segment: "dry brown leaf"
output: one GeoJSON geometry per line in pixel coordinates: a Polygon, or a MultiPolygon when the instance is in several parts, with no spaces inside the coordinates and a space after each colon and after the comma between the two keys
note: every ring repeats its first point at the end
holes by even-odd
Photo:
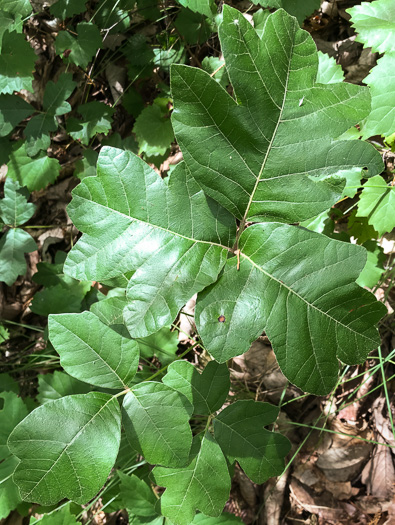
{"type": "Polygon", "coordinates": [[[362,482],[367,486],[367,494],[380,498],[389,499],[394,495],[395,477],[395,470],[390,449],[383,446],[375,446],[372,457],[366,465],[362,473],[362,482]]]}
{"type": "Polygon", "coordinates": [[[344,482],[352,480],[355,476],[359,474],[370,455],[373,446],[370,443],[360,442],[360,444],[346,447],[332,447],[319,457],[316,464],[325,474],[330,481],[336,481],[344,482]]]}

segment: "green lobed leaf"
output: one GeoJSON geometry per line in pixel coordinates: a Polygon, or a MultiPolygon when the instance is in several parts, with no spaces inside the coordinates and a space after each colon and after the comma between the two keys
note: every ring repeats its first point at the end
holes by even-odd
{"type": "Polygon", "coordinates": [[[372,289],[379,281],[384,271],[384,266],[386,258],[380,245],[375,240],[371,240],[364,243],[364,246],[367,250],[367,262],[356,282],[361,286],[365,286],[372,289]]]}
{"type": "Polygon", "coordinates": [[[87,394],[70,396],[46,403],[33,411],[14,429],[7,442],[11,452],[20,459],[13,478],[19,489],[23,499],[45,505],[52,505],[65,498],[80,504],[85,504],[96,495],[105,482],[114,463],[119,449],[121,424],[118,400],[106,394],[92,392],[87,394]]]}
{"type": "Polygon", "coordinates": [[[18,33],[22,33],[23,29],[23,24],[21,15],[17,14],[14,15],[5,11],[0,8],[0,52],[1,50],[1,46],[3,35],[7,30],[10,33],[14,31],[18,33]]]}
{"type": "Polygon", "coordinates": [[[49,81],[46,86],[43,98],[43,107],[41,112],[29,121],[24,131],[26,138],[26,151],[31,158],[36,155],[40,150],[49,148],[50,143],[50,138],[49,133],[57,130],[58,124],[56,117],[62,115],[71,111],[71,105],[65,100],[71,95],[77,84],[73,82],[71,73],[63,73],[56,83],[49,81]]]}
{"type": "Polygon", "coordinates": [[[341,82],[344,80],[344,74],[341,65],[336,63],[336,60],[328,55],[318,50],[318,57],[319,61],[316,82],[324,84],[329,84],[341,82]]]}
{"type": "Polygon", "coordinates": [[[356,217],[367,217],[368,221],[380,235],[392,231],[395,226],[395,186],[387,184],[383,178],[378,175],[369,180],[364,184],[358,205],[358,209],[356,217]]]}
{"type": "Polygon", "coordinates": [[[10,512],[16,508],[22,501],[19,492],[18,488],[12,479],[12,475],[19,461],[14,456],[10,456],[4,461],[0,462],[0,520],[6,519],[10,512]]]}
{"type": "Polygon", "coordinates": [[[365,2],[346,10],[351,16],[351,21],[357,34],[356,40],[363,43],[366,47],[371,47],[373,52],[377,52],[381,53],[388,52],[395,52],[395,3],[391,0],[376,0],[372,2],[365,2]]]}
{"type": "Polygon", "coordinates": [[[4,198],[0,202],[0,217],[7,226],[16,227],[23,224],[29,220],[34,214],[36,207],[33,203],[28,203],[29,194],[26,188],[20,186],[18,182],[7,177],[4,187],[4,198]]]}
{"type": "Polygon", "coordinates": [[[139,452],[149,463],[175,467],[187,464],[192,442],[192,433],[188,422],[192,414],[193,409],[186,397],[168,386],[161,383],[148,381],[139,384],[126,394],[123,403],[123,422],[128,440],[133,449],[139,452]]]}
{"type": "Polygon", "coordinates": [[[235,227],[232,218],[207,197],[190,177],[183,164],[178,164],[166,184],[148,165],[132,153],[106,147],[101,150],[98,161],[97,176],[85,178],[73,192],[73,199],[67,210],[74,223],[84,234],[69,254],[65,264],[65,271],[74,278],[104,281],[124,275],[125,283],[132,273],[127,292],[129,304],[124,313],[124,318],[132,337],[145,337],[170,324],[180,309],[193,294],[215,281],[226,260],[227,253],[234,240],[235,227]]]}
{"type": "Polygon", "coordinates": [[[378,60],[377,66],[372,69],[370,73],[363,81],[370,87],[372,98],[372,108],[367,118],[362,124],[361,129],[362,137],[365,139],[375,135],[381,135],[388,136],[395,132],[395,76],[393,72],[395,65],[395,52],[393,53],[386,53],[382,58],[378,60]]]}
{"type": "Polygon", "coordinates": [[[81,522],[77,520],[75,515],[71,513],[70,508],[70,503],[62,506],[61,508],[47,514],[46,514],[40,519],[38,521],[30,522],[30,524],[35,525],[36,523],[40,523],[40,525],[79,525],[81,522]]]}
{"type": "Polygon", "coordinates": [[[88,176],[96,176],[96,166],[98,154],[95,150],[90,149],[86,149],[83,153],[82,159],[77,160],[75,164],[75,168],[74,175],[81,180],[88,176]]]}
{"type": "Polygon", "coordinates": [[[37,400],[42,404],[67,396],[75,394],[83,394],[87,393],[91,390],[90,386],[61,371],[56,370],[52,373],[48,373],[44,375],[39,375],[38,380],[38,391],[37,400]]]}
{"type": "Polygon", "coordinates": [[[120,493],[124,507],[130,515],[155,518],[157,514],[155,506],[157,499],[152,489],[146,482],[134,475],[127,475],[119,471],[118,475],[120,479],[120,493]]]}
{"type": "Polygon", "coordinates": [[[185,162],[196,180],[205,192],[243,221],[260,220],[290,222],[297,222],[314,217],[334,204],[340,197],[349,169],[368,167],[367,178],[382,171],[382,159],[372,145],[360,141],[336,140],[340,135],[367,115],[370,108],[369,91],[365,88],[344,83],[326,85],[314,83],[318,68],[317,49],[310,35],[299,28],[295,20],[282,10],[276,11],[267,18],[262,40],[242,14],[225,5],[219,33],[227,70],[236,95],[237,102],[206,73],[199,69],[178,65],[172,66],[172,91],[174,102],[172,121],[176,137],[183,152],[185,162]]]}
{"type": "Polygon", "coordinates": [[[79,0],[59,0],[52,4],[49,9],[51,14],[52,15],[63,20],[65,19],[81,13],[86,10],[86,2],[79,0]]]}
{"type": "MultiPolygon", "coordinates": [[[[11,376],[7,373],[0,373],[0,383],[1,391],[5,391],[8,392],[10,391],[19,394],[19,383],[11,376]]],[[[2,325],[1,327],[2,330],[6,330],[2,325]]]]}
{"type": "Polygon", "coordinates": [[[250,479],[256,483],[262,483],[271,477],[281,474],[284,469],[284,457],[290,452],[291,446],[289,440],[280,434],[268,431],[264,427],[274,422],[277,418],[279,409],[267,403],[256,402],[252,400],[239,400],[225,408],[214,420],[214,435],[224,454],[230,463],[237,461],[250,479]]]}
{"type": "Polygon", "coordinates": [[[174,23],[178,31],[186,42],[193,45],[202,44],[209,38],[212,32],[210,25],[205,17],[188,9],[181,10],[174,23]]]}
{"type": "Polygon", "coordinates": [[[68,119],[66,128],[68,133],[76,140],[80,140],[83,145],[88,145],[91,138],[95,136],[98,133],[102,133],[107,134],[111,128],[112,120],[114,109],[106,104],[95,101],[94,101],[78,106],[78,112],[83,117],[83,121],[72,117],[68,119]]]}
{"type": "Polygon", "coordinates": [[[3,400],[3,405],[0,411],[1,419],[2,423],[0,427],[0,461],[6,459],[10,454],[7,445],[7,441],[10,434],[16,425],[26,417],[28,413],[28,409],[23,401],[15,392],[10,391],[6,392],[0,392],[0,399],[3,400]]]}
{"type": "Polygon", "coordinates": [[[72,63],[85,69],[101,45],[102,41],[98,27],[90,22],[81,22],[76,26],[77,37],[75,37],[66,31],[60,31],[55,41],[56,54],[63,55],[63,61],[67,63],[72,63]],[[70,53],[65,54],[65,51],[70,51],[70,53]]]}
{"type": "Polygon", "coordinates": [[[257,5],[261,5],[262,7],[275,8],[282,8],[286,11],[291,15],[297,18],[298,21],[301,25],[307,16],[311,14],[320,7],[320,0],[251,0],[253,4],[257,5]]]}
{"type": "Polygon", "coordinates": [[[359,246],[338,241],[304,229],[277,223],[263,223],[251,226],[243,232],[239,241],[240,255],[240,267],[238,271],[236,258],[229,259],[217,283],[199,294],[195,314],[197,327],[205,347],[216,360],[223,362],[248,350],[251,344],[264,330],[271,342],[281,369],[290,381],[304,390],[316,394],[326,394],[335,386],[338,375],[338,359],[348,364],[362,362],[379,343],[379,337],[375,325],[385,312],[385,307],[375,300],[374,296],[354,283],[366,263],[365,250],[359,246]]]}
{"type": "Polygon", "coordinates": [[[202,415],[209,415],[220,409],[225,401],[229,391],[230,385],[230,380],[229,371],[226,364],[221,365],[214,361],[209,362],[201,374],[193,364],[186,361],[177,360],[168,367],[167,373],[162,382],[185,395],[194,407],[194,413],[202,415]]]}
{"type": "Polygon", "coordinates": [[[30,192],[45,188],[48,184],[52,184],[56,179],[59,174],[60,166],[58,159],[48,157],[45,153],[41,152],[38,156],[32,158],[27,154],[25,142],[18,141],[14,144],[7,167],[8,167],[7,176],[12,179],[18,181],[22,186],[26,186],[30,192]]]}
{"type": "Polygon", "coordinates": [[[171,145],[174,140],[174,135],[170,119],[162,113],[161,108],[156,103],[143,109],[137,118],[134,125],[133,130],[136,136],[139,146],[139,154],[144,153],[148,156],[164,155],[171,145]]]}
{"type": "Polygon", "coordinates": [[[17,95],[4,94],[0,96],[0,137],[3,137],[9,134],[16,126],[21,121],[31,115],[34,111],[33,107],[17,95]]]}
{"type": "Polygon", "coordinates": [[[31,236],[26,232],[18,228],[11,229],[4,233],[0,239],[0,280],[10,286],[15,282],[19,275],[23,275],[26,271],[26,263],[24,254],[35,251],[37,249],[37,245],[31,236]]]}
{"type": "Polygon", "coordinates": [[[26,40],[24,35],[14,31],[5,31],[3,35],[0,59],[0,93],[7,94],[11,94],[15,91],[21,91],[22,89],[33,90],[32,85],[34,65],[37,58],[32,48],[26,40]]]}
{"type": "Polygon", "coordinates": [[[85,312],[77,314],[70,314],[50,315],[48,320],[49,334],[49,339],[61,358],[61,364],[65,371],[75,378],[100,387],[121,390],[126,389],[136,373],[139,361],[139,353],[138,344],[133,340],[122,336],[100,321],[98,317],[91,312],[85,312]]]}
{"type": "Polygon", "coordinates": [[[162,514],[173,521],[178,525],[190,525],[197,509],[207,515],[216,517],[220,515],[229,496],[231,483],[227,463],[216,440],[210,433],[206,432],[204,436],[200,435],[194,437],[190,458],[190,462],[186,467],[177,469],[156,466],[153,471],[155,482],[166,489],[160,500],[162,514]]]}
{"type": "Polygon", "coordinates": [[[1,0],[1,9],[6,12],[16,15],[18,14],[24,17],[28,17],[32,12],[32,8],[31,4],[29,0],[1,0]]]}
{"type": "Polygon", "coordinates": [[[212,17],[217,13],[217,8],[214,0],[177,0],[179,4],[187,8],[196,13],[198,13],[207,17],[212,17]]]}

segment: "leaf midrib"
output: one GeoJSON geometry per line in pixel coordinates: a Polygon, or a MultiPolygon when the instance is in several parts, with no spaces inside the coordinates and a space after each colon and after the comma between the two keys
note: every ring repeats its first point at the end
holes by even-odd
{"type": "Polygon", "coordinates": [[[232,248],[222,244],[204,240],[194,239],[173,231],[157,225],[145,221],[141,219],[136,218],[114,209],[97,202],[78,195],[78,199],[79,198],[89,203],[93,203],[94,205],[99,206],[105,209],[115,213],[121,216],[130,220],[130,225],[135,221],[141,224],[154,228],[158,229],[191,242],[196,243],[207,244],[211,246],[217,246],[228,251],[233,253],[232,248]]]}
{"type": "MultiPolygon", "coordinates": [[[[76,434],[73,439],[69,442],[61,452],[56,460],[50,468],[45,473],[40,479],[28,493],[24,495],[24,499],[28,498],[32,493],[44,479],[48,474],[50,474],[56,465],[62,457],[64,453],[67,453],[67,451],[70,447],[83,432],[88,425],[97,417],[98,417],[102,410],[106,408],[108,404],[114,400],[114,397],[111,397],[100,409],[100,410],[95,413],[76,434]]],[[[48,440],[44,440],[45,442],[48,440]]]]}
{"type": "Polygon", "coordinates": [[[339,325],[348,330],[357,336],[362,337],[376,345],[377,341],[358,332],[354,330],[349,326],[343,323],[330,315],[316,306],[310,303],[302,296],[297,292],[287,285],[265,270],[251,259],[250,257],[242,252],[240,252],[240,256],[249,261],[249,263],[253,266],[259,271],[264,274],[270,279],[276,282],[281,287],[286,289],[297,297],[309,307],[315,310],[328,318],[333,322],[339,325]]]}
{"type": "MultiPolygon", "coordinates": [[[[239,239],[243,230],[244,230],[250,208],[254,199],[255,194],[262,177],[264,169],[272,148],[280,123],[281,125],[282,117],[287,96],[291,62],[294,48],[294,42],[293,40],[289,56],[287,74],[284,89],[283,101],[278,115],[277,123],[270,141],[253,189],[250,196],[240,227],[240,233],[238,237],[239,239]]],[[[245,40],[244,35],[239,32],[244,41],[252,62],[259,76],[261,76],[260,72],[250,51],[245,40]]]]}
{"type": "MultiPolygon", "coordinates": [[[[116,372],[103,358],[91,345],[79,336],[73,332],[66,326],[55,320],[54,322],[55,322],[60,326],[64,328],[69,333],[87,346],[98,358],[104,365],[107,368],[118,378],[120,382],[122,387],[126,389],[128,387],[127,386],[121,378],[116,372]]],[[[118,365],[121,363],[122,359],[120,359],[120,363],[118,365]]],[[[72,365],[73,367],[77,365],[72,365]]],[[[106,387],[109,388],[111,387],[106,387]]]]}

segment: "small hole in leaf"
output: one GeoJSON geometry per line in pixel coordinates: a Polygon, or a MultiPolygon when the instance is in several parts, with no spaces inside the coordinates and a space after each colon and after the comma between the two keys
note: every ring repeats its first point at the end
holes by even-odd
{"type": "Polygon", "coordinates": [[[224,315],[220,315],[218,318],[218,322],[223,323],[225,322],[225,317],[224,315]]]}

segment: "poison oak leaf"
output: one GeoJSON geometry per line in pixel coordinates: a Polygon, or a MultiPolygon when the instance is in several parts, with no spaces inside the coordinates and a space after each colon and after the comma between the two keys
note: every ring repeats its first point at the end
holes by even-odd
{"type": "Polygon", "coordinates": [[[21,460],[13,475],[14,482],[18,485],[23,500],[38,502],[43,505],[53,505],[65,497],[79,504],[84,504],[96,495],[105,482],[115,462],[120,443],[121,417],[120,409],[117,399],[107,394],[93,392],[85,394],[68,396],[54,401],[50,401],[34,410],[20,423],[15,427],[8,439],[9,450],[21,460]]]}
{"type": "Polygon", "coordinates": [[[373,146],[363,142],[335,140],[343,133],[366,117],[370,108],[370,97],[367,88],[344,83],[336,83],[328,85],[314,84],[318,68],[317,49],[310,35],[299,28],[296,20],[280,10],[269,16],[261,40],[242,14],[224,5],[223,21],[218,31],[226,66],[235,94],[235,100],[206,72],[189,66],[173,65],[171,83],[174,106],[172,121],[176,137],[192,175],[205,192],[244,222],[255,220],[298,222],[316,216],[336,202],[342,193],[348,170],[356,167],[367,168],[366,178],[380,173],[383,167],[380,156],[373,146]]]}
{"type": "Polygon", "coordinates": [[[205,195],[188,173],[184,164],[177,165],[167,184],[146,164],[132,153],[106,147],[101,150],[98,161],[97,176],[85,178],[73,192],[73,199],[67,210],[75,225],[85,234],[71,251],[65,263],[65,272],[78,279],[105,281],[116,277],[126,285],[131,274],[127,292],[129,303],[124,312],[124,319],[132,337],[144,337],[171,323],[179,310],[193,294],[215,281],[224,264],[235,238],[235,224],[230,215],[205,195]]]}

